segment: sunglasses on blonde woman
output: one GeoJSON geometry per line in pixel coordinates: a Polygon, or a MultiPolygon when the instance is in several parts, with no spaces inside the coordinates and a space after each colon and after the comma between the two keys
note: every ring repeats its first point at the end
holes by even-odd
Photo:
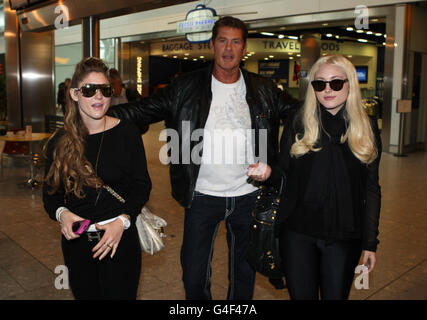
{"type": "Polygon", "coordinates": [[[328,83],[329,83],[330,88],[335,91],[339,91],[343,88],[344,84],[344,83],[348,81],[348,79],[335,79],[333,80],[327,81],[319,80],[315,80],[311,82],[312,85],[314,90],[320,92],[324,90],[325,90],[327,82],[328,83]]]}
{"type": "Polygon", "coordinates": [[[82,95],[83,96],[88,98],[94,96],[96,93],[98,89],[99,89],[104,97],[111,97],[112,95],[113,90],[111,85],[109,84],[83,84],[81,88],[77,89],[76,87],[74,90],[79,91],[81,91],[82,95]]]}

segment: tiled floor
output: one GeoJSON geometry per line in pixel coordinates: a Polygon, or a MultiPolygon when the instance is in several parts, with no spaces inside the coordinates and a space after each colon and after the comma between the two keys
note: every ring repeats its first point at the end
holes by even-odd
{"type": "MultiPolygon", "coordinates": [[[[377,267],[369,277],[369,289],[357,289],[353,286],[349,299],[412,299],[427,300],[427,153],[412,153],[406,158],[398,158],[388,154],[383,154],[380,175],[383,196],[380,226],[380,243],[377,254],[377,267]]],[[[0,299],[74,299],[69,289],[55,289],[55,279],[62,274],[58,269],[56,274],[54,269],[64,263],[60,246],[60,233],[58,224],[49,219],[43,208],[40,189],[31,190],[20,185],[25,180],[28,170],[25,163],[14,161],[5,161],[4,179],[0,181],[0,299]]],[[[182,238],[183,210],[170,196],[170,189],[168,168],[159,162],[159,150],[162,144],[157,140],[162,126],[158,124],[152,126],[150,130],[144,137],[153,189],[148,205],[154,213],[166,219],[168,223],[165,249],[153,256],[144,253],[138,298],[153,300],[180,300],[184,298],[179,257],[182,238]]],[[[227,246],[225,236],[225,228],[222,224],[216,240],[213,260],[212,291],[213,299],[225,299],[227,292],[227,246]]],[[[263,276],[257,275],[254,299],[265,300],[289,300],[288,290],[275,290],[263,276]]]]}

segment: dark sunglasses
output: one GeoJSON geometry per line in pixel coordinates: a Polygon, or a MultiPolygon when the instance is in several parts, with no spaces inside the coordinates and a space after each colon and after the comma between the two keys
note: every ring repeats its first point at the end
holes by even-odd
{"type": "Polygon", "coordinates": [[[113,90],[111,85],[109,84],[83,84],[81,88],[79,89],[75,88],[76,91],[81,91],[83,97],[93,97],[96,93],[98,89],[99,89],[104,97],[111,97],[112,95],[113,90]]]}
{"type": "Polygon", "coordinates": [[[314,90],[320,92],[324,90],[325,90],[327,82],[328,83],[329,83],[330,88],[335,91],[339,91],[343,88],[344,84],[344,83],[348,81],[348,79],[333,79],[335,80],[327,81],[319,80],[315,80],[311,82],[312,85],[314,90]]]}

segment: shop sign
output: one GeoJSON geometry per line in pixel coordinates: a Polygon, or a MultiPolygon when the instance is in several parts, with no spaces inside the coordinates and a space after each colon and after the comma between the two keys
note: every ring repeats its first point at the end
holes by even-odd
{"type": "Polygon", "coordinates": [[[210,42],[198,43],[192,43],[185,41],[165,42],[157,42],[151,44],[151,55],[176,54],[182,54],[186,53],[195,54],[206,55],[211,52],[210,47],[210,42]]]}
{"type": "Polygon", "coordinates": [[[165,53],[174,52],[185,51],[189,51],[198,50],[196,51],[205,50],[209,50],[210,48],[210,44],[208,43],[199,43],[195,44],[185,41],[186,42],[165,43],[162,44],[162,52],[165,53]]]}
{"type": "Polygon", "coordinates": [[[212,29],[215,23],[219,18],[217,15],[215,10],[204,5],[197,5],[195,9],[192,10],[187,13],[185,21],[178,22],[177,29],[177,33],[186,35],[186,39],[190,42],[205,42],[210,40],[212,36],[212,29]]]}
{"type": "Polygon", "coordinates": [[[301,50],[299,41],[289,40],[275,40],[271,41],[261,41],[263,42],[263,46],[265,50],[270,50],[268,49],[293,52],[300,52],[300,49],[301,50]]]}
{"type": "Polygon", "coordinates": [[[324,51],[333,51],[337,52],[340,51],[340,44],[333,42],[322,42],[321,45],[321,50],[324,51]]]}

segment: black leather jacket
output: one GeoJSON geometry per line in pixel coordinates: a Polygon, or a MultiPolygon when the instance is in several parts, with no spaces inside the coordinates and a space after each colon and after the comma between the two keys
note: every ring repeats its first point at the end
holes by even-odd
{"type": "MultiPolygon", "coordinates": [[[[127,119],[136,123],[142,131],[146,130],[148,124],[165,120],[166,128],[177,130],[179,137],[179,148],[180,160],[179,164],[170,163],[170,174],[173,197],[183,206],[187,208],[191,206],[194,191],[199,171],[201,165],[190,162],[186,164],[182,157],[182,145],[190,146],[190,151],[201,141],[191,141],[190,137],[192,132],[197,129],[203,129],[208,118],[212,97],[211,87],[212,65],[210,67],[182,75],[174,80],[171,84],[151,96],[137,102],[113,106],[108,113],[122,119],[127,119]],[[190,132],[183,132],[183,121],[189,121],[190,132]]],[[[298,101],[285,94],[268,79],[242,69],[242,73],[246,84],[246,99],[249,106],[252,123],[252,128],[256,130],[256,137],[258,137],[257,130],[262,129],[267,129],[267,161],[270,165],[275,161],[278,150],[278,132],[281,119],[285,118],[291,108],[298,107],[298,101]]],[[[255,155],[257,155],[258,145],[258,139],[255,138],[255,155]]]]}

